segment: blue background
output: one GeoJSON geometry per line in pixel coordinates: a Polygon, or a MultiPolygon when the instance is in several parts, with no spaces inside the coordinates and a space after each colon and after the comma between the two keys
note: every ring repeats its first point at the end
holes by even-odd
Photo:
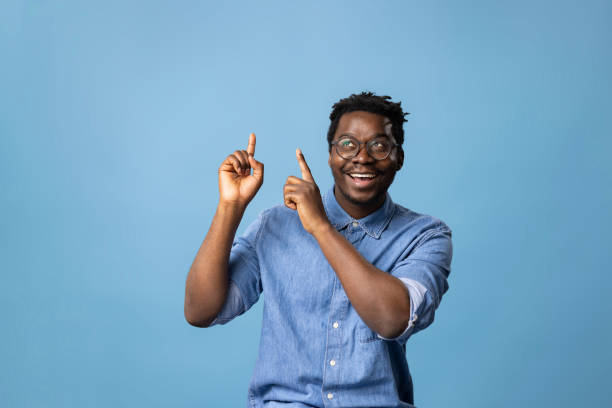
{"type": "Polygon", "coordinates": [[[217,168],[226,155],[246,145],[250,131],[258,133],[256,157],[266,165],[266,182],[248,209],[239,232],[262,210],[281,202],[285,177],[300,174],[293,151],[301,146],[322,190],[331,187],[325,139],[331,105],[340,98],[365,89],[394,96],[411,114],[406,125],[406,163],[389,192],[397,203],[444,219],[454,231],[454,258],[449,290],[431,327],[409,340],[407,354],[414,379],[416,404],[421,407],[610,406],[612,280],[609,268],[612,196],[611,187],[612,4],[605,1],[452,1],[216,2],[110,1],[3,1],[0,7],[0,99],[1,275],[0,404],[7,407],[226,407],[243,406],[258,347],[262,302],[227,326],[204,329],[191,328],[183,318],[184,283],[190,265],[212,219],[218,195],[217,168]]]}

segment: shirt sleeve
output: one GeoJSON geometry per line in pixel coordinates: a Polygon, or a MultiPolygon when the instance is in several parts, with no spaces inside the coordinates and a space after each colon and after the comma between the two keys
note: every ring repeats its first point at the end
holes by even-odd
{"type": "Polygon", "coordinates": [[[394,338],[385,338],[379,335],[380,339],[404,342],[413,334],[428,327],[434,320],[435,311],[439,305],[443,295],[448,289],[448,279],[452,257],[452,250],[451,231],[446,227],[441,229],[428,230],[419,238],[416,248],[397,263],[391,271],[392,275],[400,279],[405,285],[410,297],[411,315],[406,329],[398,336],[394,338]]]}
{"type": "Polygon", "coordinates": [[[229,257],[228,270],[230,281],[226,300],[221,310],[210,325],[224,324],[232,320],[236,317],[244,313],[256,303],[262,291],[261,278],[257,253],[257,244],[265,218],[265,211],[251,224],[247,228],[243,235],[234,240],[229,257]]]}

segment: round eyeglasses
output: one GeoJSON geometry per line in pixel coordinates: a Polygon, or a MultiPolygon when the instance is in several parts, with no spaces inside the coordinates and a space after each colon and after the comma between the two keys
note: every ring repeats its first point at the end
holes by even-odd
{"type": "Polygon", "coordinates": [[[366,149],[369,155],[376,160],[383,160],[387,158],[394,147],[399,145],[385,137],[378,137],[365,143],[360,142],[352,136],[343,136],[330,144],[335,146],[337,154],[344,159],[350,159],[356,156],[361,149],[362,145],[366,144],[366,149]]]}

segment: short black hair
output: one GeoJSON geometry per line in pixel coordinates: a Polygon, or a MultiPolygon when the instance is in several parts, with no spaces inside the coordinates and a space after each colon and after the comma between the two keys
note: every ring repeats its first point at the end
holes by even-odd
{"type": "Polygon", "coordinates": [[[392,122],[392,134],[397,142],[401,146],[404,141],[404,136],[403,123],[408,121],[404,117],[410,113],[402,111],[401,102],[392,102],[390,96],[380,96],[370,92],[362,92],[359,94],[353,94],[346,98],[341,99],[332,106],[332,111],[329,117],[331,121],[328,131],[327,136],[329,151],[331,151],[331,143],[338,126],[339,121],[343,114],[355,111],[364,111],[385,116],[392,122]]]}

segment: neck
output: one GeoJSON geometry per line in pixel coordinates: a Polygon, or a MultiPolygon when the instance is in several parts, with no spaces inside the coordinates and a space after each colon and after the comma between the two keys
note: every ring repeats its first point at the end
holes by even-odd
{"type": "Polygon", "coordinates": [[[354,201],[338,188],[338,186],[334,185],[334,195],[340,207],[354,219],[361,219],[381,208],[385,201],[386,196],[386,192],[375,197],[370,201],[363,203],[354,201]]]}

